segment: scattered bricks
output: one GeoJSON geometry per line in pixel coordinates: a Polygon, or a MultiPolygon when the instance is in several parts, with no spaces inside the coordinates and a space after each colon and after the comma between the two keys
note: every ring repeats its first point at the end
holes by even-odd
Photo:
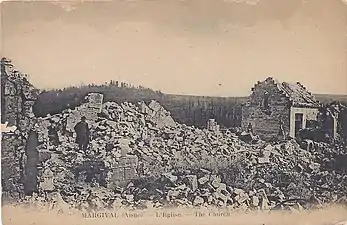
{"type": "Polygon", "coordinates": [[[220,184],[221,180],[219,176],[213,175],[210,177],[210,180],[212,180],[211,185],[215,188],[219,188],[220,186],[220,184]]]}
{"type": "Polygon", "coordinates": [[[287,186],[287,190],[291,190],[296,188],[296,184],[292,182],[287,186]]]}
{"type": "Polygon", "coordinates": [[[258,207],[260,202],[259,198],[256,196],[252,196],[251,201],[253,207],[258,207]]]}
{"type": "Polygon", "coordinates": [[[195,206],[199,206],[203,204],[204,204],[204,199],[202,197],[198,196],[196,196],[193,202],[194,207],[195,206]]]}
{"type": "Polygon", "coordinates": [[[173,184],[177,181],[178,177],[173,175],[170,173],[163,173],[165,174],[161,174],[172,183],[173,183],[173,184]]]}
{"type": "Polygon", "coordinates": [[[200,167],[200,171],[205,174],[211,174],[211,172],[205,169],[201,168],[200,167]]]}
{"type": "Polygon", "coordinates": [[[246,200],[249,200],[249,195],[248,197],[247,193],[243,193],[245,192],[239,194],[235,197],[235,201],[236,201],[240,204],[244,203],[246,200]]]}
{"type": "Polygon", "coordinates": [[[121,156],[123,157],[125,156],[132,151],[130,147],[129,148],[130,140],[128,139],[121,139],[119,140],[121,151],[121,156]]]}
{"type": "Polygon", "coordinates": [[[51,152],[49,151],[40,151],[39,154],[39,160],[40,162],[44,162],[50,159],[51,157],[51,152]]]}
{"type": "Polygon", "coordinates": [[[240,195],[244,194],[244,191],[241,189],[235,188],[233,192],[235,193],[233,194],[240,195]]]}
{"type": "Polygon", "coordinates": [[[224,200],[223,198],[223,200],[226,205],[227,203],[231,204],[233,203],[233,199],[231,198],[231,194],[228,192],[227,187],[224,183],[222,186],[221,184],[221,187],[217,189],[215,193],[218,193],[219,196],[223,195],[224,200]]]}
{"type": "Polygon", "coordinates": [[[125,178],[126,180],[130,180],[134,179],[138,177],[137,174],[136,168],[134,167],[126,167],[125,169],[124,167],[125,178]]]}
{"type": "MultiPolygon", "coordinates": [[[[117,104],[113,102],[102,103],[102,99],[90,96],[86,98],[96,98],[91,105],[87,102],[73,110],[66,110],[59,114],[42,118],[37,122],[39,135],[38,158],[43,168],[38,175],[40,179],[39,191],[52,190],[51,178],[53,173],[55,191],[64,190],[61,194],[67,203],[85,207],[86,202],[95,209],[109,205],[119,208],[125,204],[131,207],[139,207],[143,200],[156,207],[163,207],[166,203],[190,206],[201,206],[207,204],[237,208],[270,209],[273,205],[291,198],[291,190],[308,189],[316,177],[322,188],[339,189],[343,195],[347,191],[335,184],[344,182],[342,174],[325,171],[325,163],[333,161],[333,156],[329,155],[333,148],[322,144],[316,152],[310,153],[303,149],[293,140],[274,145],[261,141],[253,142],[255,136],[244,132],[239,138],[234,134],[221,132],[217,133],[208,129],[203,130],[182,124],[175,123],[167,112],[158,103],[152,102],[148,107],[144,102],[137,105],[127,103],[117,104]],[[47,129],[50,124],[54,124],[61,128],[66,118],[70,118],[71,128],[82,114],[91,116],[88,122],[91,130],[91,141],[86,152],[78,152],[72,133],[59,131],[60,146],[52,146],[48,141],[47,129]],[[100,164],[90,164],[77,176],[73,172],[87,161],[104,162],[100,164]],[[76,190],[82,193],[96,193],[88,201],[81,195],[72,197],[76,190]],[[105,197],[101,192],[95,192],[104,186],[111,192],[110,197],[105,197]],[[289,182],[295,183],[296,187],[282,186],[289,182]],[[250,186],[256,190],[264,188],[266,190],[250,191],[250,186]],[[98,110],[103,113],[97,115],[98,110]],[[113,200],[107,203],[108,198],[113,200]]],[[[13,164],[5,163],[5,171],[12,171],[5,174],[8,179],[3,181],[7,186],[18,186],[20,176],[14,174],[22,172],[20,165],[30,161],[16,148],[7,149],[6,157],[16,159],[13,164]]],[[[341,196],[334,196],[327,191],[316,195],[320,201],[325,202],[329,199],[340,199],[341,196]]]]}
{"type": "Polygon", "coordinates": [[[260,200],[260,208],[261,210],[265,210],[269,209],[269,204],[270,204],[266,194],[264,190],[262,189],[263,190],[259,190],[258,193],[260,200]]]}
{"type": "Polygon", "coordinates": [[[195,175],[188,175],[186,176],[185,177],[186,182],[187,180],[187,184],[191,189],[193,191],[197,190],[198,186],[197,176],[195,175]]]}
{"type": "Polygon", "coordinates": [[[125,197],[128,202],[130,202],[130,203],[134,201],[134,195],[130,194],[128,195],[125,196],[125,197]]]}
{"type": "Polygon", "coordinates": [[[247,193],[246,193],[241,189],[234,189],[234,193],[236,196],[234,197],[235,201],[239,203],[240,204],[244,203],[247,200],[249,200],[249,197],[247,193]]]}
{"type": "Polygon", "coordinates": [[[259,164],[270,163],[270,159],[268,158],[263,157],[259,157],[258,160],[258,162],[259,164]]]}
{"type": "Polygon", "coordinates": [[[262,153],[263,157],[265,158],[269,158],[271,154],[271,151],[267,150],[264,150],[262,153]]]}
{"type": "Polygon", "coordinates": [[[198,181],[200,185],[204,185],[205,183],[209,181],[209,178],[205,176],[200,178],[199,177],[198,181]]]}
{"type": "Polygon", "coordinates": [[[167,192],[167,196],[171,199],[176,198],[180,195],[180,191],[178,190],[170,190],[167,192]]]}
{"type": "Polygon", "coordinates": [[[121,207],[123,204],[122,203],[123,199],[118,197],[113,201],[112,206],[113,209],[117,209],[121,207]]]}
{"type": "Polygon", "coordinates": [[[217,191],[213,193],[213,197],[218,201],[217,205],[218,204],[221,206],[225,206],[227,204],[228,200],[229,200],[233,201],[230,199],[231,198],[221,192],[217,191]]]}
{"type": "Polygon", "coordinates": [[[46,168],[43,173],[42,178],[42,180],[44,181],[40,182],[40,188],[45,191],[53,191],[54,189],[54,183],[53,185],[54,176],[53,172],[48,168],[46,168]]]}
{"type": "Polygon", "coordinates": [[[267,145],[264,149],[264,151],[271,152],[274,150],[274,147],[269,144],[270,145],[267,145]]]}
{"type": "Polygon", "coordinates": [[[239,139],[245,142],[249,142],[253,140],[253,137],[250,133],[242,132],[239,137],[239,139]]]}
{"type": "Polygon", "coordinates": [[[299,204],[301,203],[296,203],[295,205],[295,209],[299,210],[297,211],[302,211],[304,208],[299,204]]]}
{"type": "Polygon", "coordinates": [[[311,163],[309,166],[309,167],[312,171],[317,172],[319,171],[320,165],[319,163],[311,163]]]}

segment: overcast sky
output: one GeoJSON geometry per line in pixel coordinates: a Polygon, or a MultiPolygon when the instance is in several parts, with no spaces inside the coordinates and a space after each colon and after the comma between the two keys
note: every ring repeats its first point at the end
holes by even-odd
{"type": "Polygon", "coordinates": [[[347,94],[347,5],[340,0],[141,0],[128,1],[71,3],[45,2],[3,2],[1,10],[1,55],[10,58],[18,70],[28,74],[33,84],[40,88],[62,87],[84,83],[103,83],[111,79],[129,82],[169,93],[223,96],[237,96],[248,95],[252,86],[258,81],[271,76],[281,81],[302,82],[313,93],[347,94]]]}

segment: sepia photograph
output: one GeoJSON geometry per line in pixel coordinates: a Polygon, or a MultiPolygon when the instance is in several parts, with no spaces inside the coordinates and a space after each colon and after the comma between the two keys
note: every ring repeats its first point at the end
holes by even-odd
{"type": "Polygon", "coordinates": [[[1,1],[1,199],[1,220],[4,225],[81,224],[139,224],[143,225],[182,224],[281,225],[347,225],[347,0],[341,0],[64,0],[27,1],[1,1]]]}

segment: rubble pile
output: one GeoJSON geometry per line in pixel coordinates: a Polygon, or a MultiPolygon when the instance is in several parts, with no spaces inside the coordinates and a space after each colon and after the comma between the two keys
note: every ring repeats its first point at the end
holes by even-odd
{"type": "MultiPolygon", "coordinates": [[[[39,189],[38,196],[34,195],[36,202],[44,201],[53,202],[80,209],[90,209],[95,210],[109,208],[130,207],[137,208],[181,206],[187,207],[212,205],[236,209],[271,209],[282,208],[299,209],[316,204],[346,201],[347,187],[347,176],[345,170],[333,170],[331,165],[336,164],[334,155],[329,156],[332,146],[319,143],[320,150],[307,151],[293,140],[272,144],[256,139],[250,134],[250,140],[241,138],[232,132],[218,132],[214,130],[196,128],[175,122],[167,111],[156,102],[152,101],[148,104],[141,102],[137,104],[106,102],[96,108],[98,114],[88,121],[91,131],[91,140],[87,152],[79,151],[75,142],[74,133],[64,128],[67,118],[78,121],[75,117],[80,116],[82,107],[74,110],[66,110],[59,114],[40,119],[36,128],[39,135],[39,189]],[[55,145],[50,142],[46,128],[52,124],[58,126],[59,144],[55,145]]],[[[347,153],[342,150],[338,153],[344,157],[347,153]]]]}

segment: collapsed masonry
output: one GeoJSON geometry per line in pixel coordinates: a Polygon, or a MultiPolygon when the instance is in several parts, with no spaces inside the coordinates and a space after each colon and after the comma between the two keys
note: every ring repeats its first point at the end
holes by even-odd
{"type": "MultiPolygon", "coordinates": [[[[119,104],[112,102],[101,103],[103,97],[96,93],[91,93],[79,108],[65,110],[59,114],[38,119],[34,131],[38,134],[37,143],[38,158],[33,156],[30,163],[37,164],[37,183],[33,182],[29,185],[34,194],[32,198],[24,200],[37,204],[47,203],[59,207],[63,205],[84,210],[99,210],[123,207],[142,208],[176,206],[207,206],[211,205],[231,208],[252,209],[297,208],[308,207],[314,203],[346,202],[347,184],[346,168],[338,156],[347,157],[341,148],[318,143],[315,152],[305,151],[294,141],[288,141],[276,144],[270,144],[260,140],[243,141],[236,135],[230,132],[220,133],[206,129],[200,129],[175,122],[167,111],[156,102],[132,104],[125,102],[119,104]],[[87,116],[91,131],[92,140],[86,153],[79,152],[75,143],[74,134],[69,131],[73,124],[78,121],[81,115],[87,116]],[[51,124],[58,126],[59,145],[55,145],[48,138],[47,127],[51,124]],[[74,121],[68,126],[66,121],[74,121]]],[[[32,155],[37,154],[33,150],[32,155]]]]}
{"type": "Polygon", "coordinates": [[[328,135],[336,140],[337,139],[345,139],[346,142],[347,136],[347,120],[346,122],[347,114],[347,107],[344,105],[340,103],[336,102],[332,102],[332,103],[328,105],[324,108],[326,110],[322,114],[324,113],[323,126],[322,126],[324,131],[325,130],[328,135]]]}
{"type": "MultiPolygon", "coordinates": [[[[175,122],[167,111],[156,102],[132,104],[125,102],[118,104],[111,102],[103,102],[103,96],[96,93],[90,93],[80,107],[65,110],[61,113],[43,118],[33,118],[29,111],[19,108],[10,118],[20,118],[25,122],[15,123],[18,127],[17,132],[2,135],[2,182],[3,192],[18,200],[35,204],[44,202],[54,205],[58,204],[85,210],[103,210],[107,208],[131,207],[136,208],[178,206],[222,206],[232,208],[255,209],[271,209],[284,206],[300,208],[312,203],[346,202],[347,187],[346,164],[346,153],[342,148],[318,142],[314,151],[303,150],[295,141],[288,141],[272,144],[250,137],[238,136],[230,132],[215,132],[216,124],[212,123],[212,129],[200,129],[175,122]],[[78,152],[72,127],[82,116],[86,116],[91,129],[92,140],[86,153],[78,152]],[[50,124],[56,124],[60,144],[56,145],[50,141],[47,130],[50,124]],[[33,194],[31,198],[20,196],[24,194],[33,194]],[[294,201],[293,206],[289,206],[288,201],[294,201]],[[27,116],[21,117],[22,113],[27,116]]],[[[15,98],[5,98],[5,102],[13,99],[22,103],[35,98],[20,98],[15,94],[15,98]]],[[[17,86],[28,86],[24,79],[17,86]]],[[[11,111],[5,111],[4,115],[11,115],[11,111]]]]}
{"type": "Polygon", "coordinates": [[[321,105],[307,89],[303,85],[298,82],[293,84],[285,82],[280,82],[269,76],[266,80],[260,81],[252,87],[252,92],[247,103],[242,108],[242,126],[245,130],[250,124],[253,128],[253,131],[263,139],[285,139],[288,137],[294,138],[298,136],[298,132],[302,129],[314,126],[317,120],[318,113],[321,105]]]}
{"type": "Polygon", "coordinates": [[[102,103],[103,95],[96,93],[90,93],[86,98],[82,105],[73,109],[64,110],[61,114],[54,115],[43,118],[38,118],[37,128],[39,136],[39,144],[38,148],[40,153],[49,155],[41,166],[43,174],[51,173],[44,170],[53,171],[53,175],[57,175],[54,166],[56,162],[55,159],[61,158],[64,162],[61,166],[65,165],[71,172],[75,173],[76,180],[81,179],[88,182],[96,182],[106,187],[112,187],[124,185],[131,180],[138,177],[138,155],[135,154],[133,148],[135,135],[144,140],[148,139],[148,129],[174,128],[176,124],[170,116],[168,112],[161,107],[157,102],[153,101],[147,106],[143,101],[138,107],[126,102],[121,105],[111,102],[102,103]],[[80,120],[81,116],[85,116],[91,128],[92,140],[90,144],[90,151],[87,156],[77,151],[74,137],[73,126],[80,120]],[[61,144],[57,146],[50,144],[48,133],[48,127],[53,124],[58,127],[59,141],[61,144]]]}

